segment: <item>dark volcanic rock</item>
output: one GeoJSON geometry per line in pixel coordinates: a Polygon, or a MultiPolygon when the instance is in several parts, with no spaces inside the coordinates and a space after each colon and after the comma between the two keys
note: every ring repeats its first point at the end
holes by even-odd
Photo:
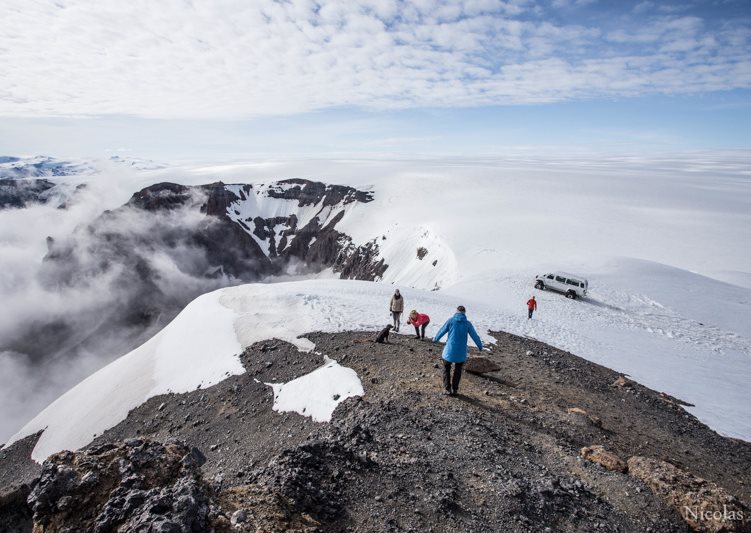
{"type": "Polygon", "coordinates": [[[351,187],[336,185],[328,185],[318,182],[313,182],[301,179],[289,179],[278,182],[281,187],[269,190],[269,196],[274,198],[298,200],[298,207],[309,205],[317,205],[323,200],[322,207],[334,206],[339,204],[346,205],[353,202],[367,203],[373,200],[372,193],[357,190],[351,187]],[[285,187],[292,184],[292,187],[285,187]]]}
{"type": "Polygon", "coordinates": [[[27,499],[31,491],[31,487],[26,484],[21,484],[9,490],[0,491],[0,532],[16,532],[31,531],[32,527],[32,513],[30,508],[27,503],[27,499]]]}
{"type": "Polygon", "coordinates": [[[468,358],[465,364],[465,370],[468,372],[478,374],[483,374],[495,372],[501,370],[501,366],[496,362],[486,357],[480,356],[467,357],[468,358]]]}
{"type": "Polygon", "coordinates": [[[172,183],[158,183],[135,193],[126,205],[149,211],[154,211],[166,209],[173,209],[187,205],[192,196],[192,191],[191,187],[172,183]]]}
{"type": "MultiPolygon", "coordinates": [[[[194,276],[202,276],[219,271],[241,282],[255,281],[269,275],[281,273],[291,261],[305,265],[312,271],[332,267],[342,278],[372,280],[383,274],[386,267],[378,257],[378,248],[374,241],[359,247],[346,235],[334,229],[345,213],[340,212],[324,225],[323,212],[328,208],[358,202],[365,203],[372,200],[372,194],[349,187],[295,179],[277,182],[258,193],[270,198],[284,200],[297,200],[300,208],[312,205],[321,206],[319,211],[304,227],[299,227],[297,214],[266,218],[256,215],[244,219],[231,215],[231,206],[255,194],[253,184],[227,186],[222,182],[192,187],[171,183],[155,184],[136,193],[123,208],[105,214],[89,226],[76,241],[53,246],[47,256],[50,261],[70,261],[73,256],[80,255],[82,245],[103,257],[99,264],[105,269],[117,262],[127,265],[137,263],[138,249],[172,249],[188,245],[204,257],[200,265],[178,264],[179,268],[194,276]],[[164,222],[147,225],[149,232],[135,234],[122,222],[127,209],[152,213],[156,216],[181,208],[206,214],[207,219],[191,227],[173,220],[165,226],[164,222]],[[266,252],[257,241],[265,241],[266,252]]],[[[147,271],[149,266],[144,264],[145,277],[154,278],[147,271]]]]}
{"type": "Polygon", "coordinates": [[[30,458],[31,453],[38,440],[40,433],[27,437],[17,442],[12,446],[6,449],[0,448],[0,532],[14,532],[31,531],[32,525],[32,513],[26,502],[28,495],[38,479],[40,470],[40,466],[30,458]]]}
{"type": "Polygon", "coordinates": [[[62,452],[51,457],[44,463],[39,481],[28,496],[28,503],[33,511],[34,533],[77,530],[97,532],[132,531],[172,531],[181,532],[209,530],[212,492],[210,486],[203,480],[200,467],[205,460],[201,452],[178,441],[171,441],[163,445],[150,440],[132,439],[120,444],[110,444],[92,448],[84,452],[62,452]]]}

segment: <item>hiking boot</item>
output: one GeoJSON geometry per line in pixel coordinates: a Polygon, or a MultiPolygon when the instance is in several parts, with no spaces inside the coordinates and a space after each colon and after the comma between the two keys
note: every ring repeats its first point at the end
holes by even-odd
{"type": "Polygon", "coordinates": [[[421,340],[421,337],[420,336],[416,336],[415,339],[417,340],[421,340]]]}
{"type": "Polygon", "coordinates": [[[452,391],[448,390],[444,390],[442,394],[445,396],[451,396],[453,395],[452,391]]]}

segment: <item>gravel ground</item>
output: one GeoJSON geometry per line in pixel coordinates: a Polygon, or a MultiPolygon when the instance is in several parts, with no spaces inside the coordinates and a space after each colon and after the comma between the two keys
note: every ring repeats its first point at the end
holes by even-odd
{"type": "MultiPolygon", "coordinates": [[[[241,528],[347,531],[687,531],[679,514],[659,500],[642,482],[626,474],[612,472],[580,458],[578,449],[598,443],[625,460],[634,455],[659,458],[723,487],[747,505],[751,505],[751,444],[719,436],[681,408],[680,401],[636,384],[616,385],[619,374],[539,342],[496,332],[497,344],[484,354],[502,366],[499,372],[483,376],[465,374],[457,397],[442,396],[440,347],[405,336],[392,335],[393,344],[373,344],[374,333],[308,334],[318,351],[359,372],[366,396],[341,403],[329,425],[297,415],[272,412],[272,390],[262,383],[288,381],[322,365],[322,355],[300,353],[291,345],[277,340],[253,345],[242,355],[247,372],[205,390],[155,397],[131,412],[127,419],[98,438],[92,445],[144,436],[162,441],[174,436],[202,450],[207,458],[203,475],[212,482],[229,510],[246,510],[248,515],[241,528]]],[[[0,495],[33,478],[40,469],[26,459],[34,439],[25,440],[0,454],[0,495]]],[[[10,509],[0,507],[0,529],[10,509]]]]}

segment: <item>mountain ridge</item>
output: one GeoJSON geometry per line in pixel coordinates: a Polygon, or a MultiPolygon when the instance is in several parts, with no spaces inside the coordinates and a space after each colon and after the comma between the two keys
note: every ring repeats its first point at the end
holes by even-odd
{"type": "MultiPolygon", "coordinates": [[[[339,404],[331,423],[317,423],[299,414],[274,412],[272,390],[262,383],[286,381],[319,367],[322,357],[278,340],[262,341],[246,349],[241,356],[246,372],[204,390],[154,397],[131,412],[125,421],[101,435],[85,449],[95,450],[111,442],[179,439],[205,452],[204,476],[221,496],[226,521],[238,510],[244,511],[247,522],[239,530],[344,531],[353,527],[366,531],[450,530],[511,531],[545,530],[586,531],[602,528],[612,531],[687,531],[686,510],[676,509],[651,490],[647,481],[581,459],[580,448],[599,444],[625,460],[633,456],[667,461],[736,495],[737,509],[745,510],[751,502],[751,443],[720,437],[689,414],[673,399],[630,381],[618,373],[537,341],[499,332],[491,333],[496,342],[487,354],[502,370],[484,375],[465,374],[458,399],[441,396],[439,347],[399,335],[388,346],[372,343],[373,333],[308,333],[319,351],[354,369],[364,379],[365,395],[339,404]],[[273,495],[280,506],[270,513],[267,498],[273,495]]],[[[11,489],[14,449],[0,451],[3,493],[31,491],[34,473],[11,489]]],[[[747,531],[749,521],[724,521],[728,531],[747,531]]]]}

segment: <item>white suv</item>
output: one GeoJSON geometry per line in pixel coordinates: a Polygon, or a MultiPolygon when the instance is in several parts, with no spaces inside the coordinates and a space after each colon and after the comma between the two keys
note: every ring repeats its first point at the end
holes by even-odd
{"type": "Polygon", "coordinates": [[[574,299],[578,297],[582,297],[586,295],[588,287],[588,281],[582,277],[562,272],[555,272],[536,276],[535,281],[535,287],[540,290],[549,289],[564,293],[567,298],[574,299]]]}

